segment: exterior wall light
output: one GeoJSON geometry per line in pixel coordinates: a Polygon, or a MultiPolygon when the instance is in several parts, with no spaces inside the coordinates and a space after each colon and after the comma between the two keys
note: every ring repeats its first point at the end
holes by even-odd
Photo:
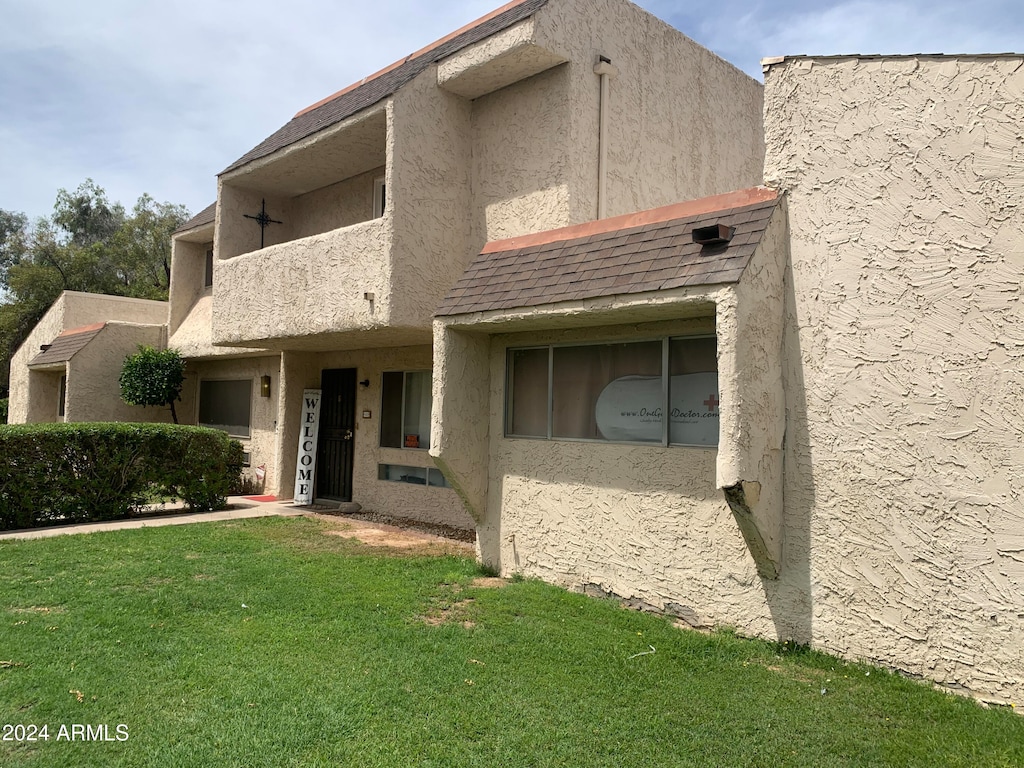
{"type": "Polygon", "coordinates": [[[260,379],[260,391],[261,397],[269,398],[271,394],[271,377],[268,375],[263,375],[260,379]]]}

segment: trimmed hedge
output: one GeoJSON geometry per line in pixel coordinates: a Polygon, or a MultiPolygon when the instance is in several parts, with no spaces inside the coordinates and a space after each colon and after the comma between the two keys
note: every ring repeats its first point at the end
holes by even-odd
{"type": "Polygon", "coordinates": [[[158,496],[181,498],[191,510],[223,509],[229,489],[238,482],[242,464],[242,446],[222,432],[205,428],[165,424],[71,423],[0,426],[0,530],[129,517],[140,513],[148,499],[158,496]]]}

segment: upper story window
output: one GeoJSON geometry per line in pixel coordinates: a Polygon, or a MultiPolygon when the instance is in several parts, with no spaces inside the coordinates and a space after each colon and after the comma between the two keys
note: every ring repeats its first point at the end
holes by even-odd
{"type": "Polygon", "coordinates": [[[630,342],[540,346],[508,349],[505,436],[571,440],[585,440],[666,445],[714,446],[718,444],[719,405],[716,340],[712,337],[682,337],[630,342]]]}
{"type": "Polygon", "coordinates": [[[213,264],[214,252],[212,248],[206,251],[205,258],[205,268],[204,287],[212,287],[213,283],[213,264]]]}
{"type": "Polygon", "coordinates": [[[380,446],[384,447],[426,449],[430,447],[431,400],[431,370],[420,371],[384,372],[382,379],[381,434],[380,446]]]}
{"type": "Polygon", "coordinates": [[[373,217],[378,218],[382,217],[384,213],[386,202],[386,185],[384,176],[381,176],[374,179],[373,194],[373,217]]]}

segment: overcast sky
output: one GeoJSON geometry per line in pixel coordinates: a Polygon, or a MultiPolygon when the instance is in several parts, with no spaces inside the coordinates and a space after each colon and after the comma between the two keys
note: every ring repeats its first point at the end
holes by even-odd
{"type": "MultiPolygon", "coordinates": [[[[73,189],[88,176],[129,209],[144,191],[160,201],[183,203],[195,214],[216,198],[215,175],[290,119],[296,111],[422,47],[501,5],[504,0],[377,0],[373,2],[314,0],[224,2],[220,0],[175,0],[163,3],[127,0],[0,0],[0,208],[41,216],[50,214],[58,188],[73,189]]],[[[1017,0],[857,0],[846,2],[805,0],[640,0],[640,5],[760,80],[760,58],[788,54],[889,53],[962,53],[1024,51],[1024,4],[1017,0]]]]}

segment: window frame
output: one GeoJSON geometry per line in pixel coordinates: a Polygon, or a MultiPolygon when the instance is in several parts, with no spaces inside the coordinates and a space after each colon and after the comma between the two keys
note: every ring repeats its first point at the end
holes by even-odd
{"type": "MultiPolygon", "coordinates": [[[[531,344],[520,346],[507,346],[505,352],[505,384],[503,414],[503,437],[509,439],[537,440],[638,446],[647,447],[676,447],[718,450],[720,442],[710,445],[704,444],[672,442],[670,438],[671,422],[671,398],[670,346],[673,341],[684,340],[715,339],[717,346],[717,333],[698,333],[622,339],[611,339],[559,342],[544,344],[531,344]],[[662,433],[660,442],[632,440],[613,440],[598,438],[553,436],[554,382],[554,349],[559,348],[661,342],[661,406],[664,416],[662,420],[662,433]],[[546,436],[516,434],[509,431],[513,415],[512,409],[514,374],[511,357],[515,351],[548,349],[547,375],[546,436]]],[[[718,374],[717,355],[714,374],[718,374]]]]}
{"type": "MultiPolygon", "coordinates": [[[[254,401],[253,395],[254,387],[254,378],[211,377],[213,378],[200,378],[196,389],[196,424],[225,432],[230,437],[241,440],[251,440],[252,432],[254,401]],[[230,382],[237,383],[244,382],[249,385],[248,415],[247,434],[234,433],[229,429],[223,429],[218,426],[202,422],[202,392],[204,384],[215,383],[227,383],[230,382]]],[[[231,427],[236,427],[241,425],[225,425],[231,427]]]]}
{"type": "Polygon", "coordinates": [[[373,218],[375,219],[383,217],[386,206],[387,185],[385,176],[380,176],[373,179],[373,218]]]}
{"type": "MultiPolygon", "coordinates": [[[[406,369],[382,371],[381,376],[381,388],[380,411],[378,442],[378,447],[396,450],[421,451],[428,451],[430,447],[430,441],[428,438],[427,444],[416,447],[405,446],[405,437],[407,433],[406,417],[409,374],[427,374],[432,382],[432,368],[427,369],[406,369]],[[386,408],[385,399],[385,377],[389,374],[398,374],[402,374],[402,380],[399,424],[400,428],[398,445],[384,444],[385,437],[384,433],[385,425],[388,420],[385,413],[386,408]]],[[[429,415],[432,419],[432,398],[428,398],[429,406],[429,415]]],[[[428,437],[433,438],[432,433],[428,437]]]]}

